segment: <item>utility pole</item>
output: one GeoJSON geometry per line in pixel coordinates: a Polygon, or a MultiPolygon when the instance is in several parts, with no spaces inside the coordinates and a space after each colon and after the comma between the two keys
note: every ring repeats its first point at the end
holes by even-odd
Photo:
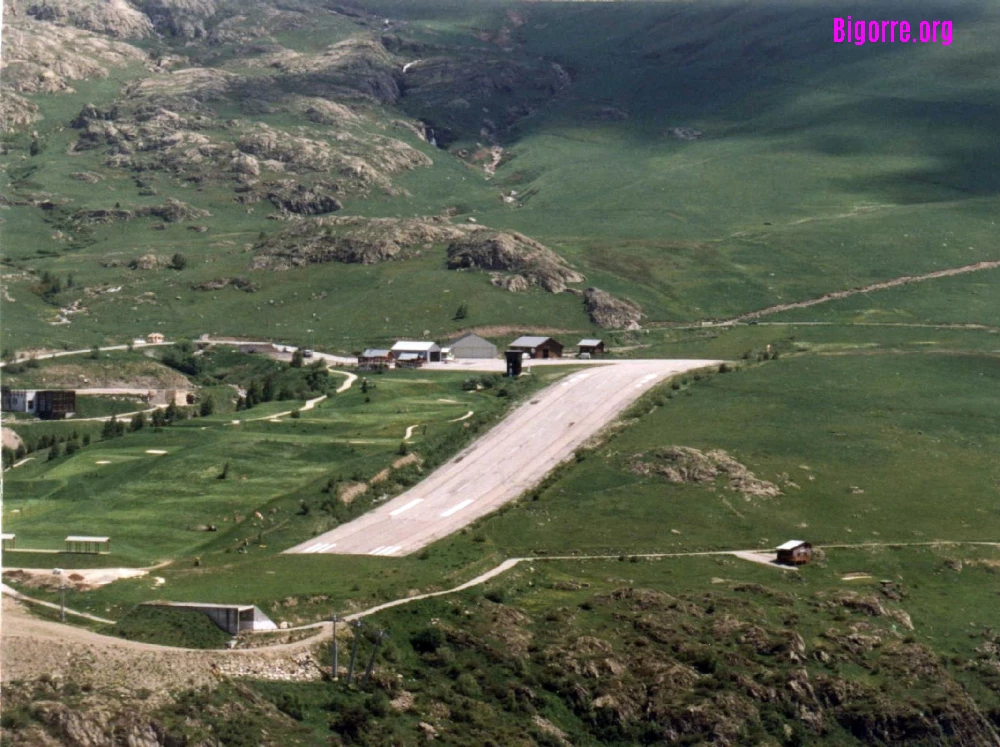
{"type": "Polygon", "coordinates": [[[350,686],[352,682],[358,647],[361,631],[363,624],[363,620],[359,619],[351,623],[355,630],[354,631],[354,637],[348,673],[346,682],[347,686],[350,686]]]}
{"type": "Polygon", "coordinates": [[[333,613],[332,618],[332,681],[336,682],[338,679],[338,650],[337,627],[337,615],[333,613]]]}
{"type": "Polygon", "coordinates": [[[361,685],[361,689],[365,689],[369,682],[372,674],[376,656],[379,646],[382,641],[387,635],[386,631],[380,630],[377,634],[364,678],[361,685]]]}

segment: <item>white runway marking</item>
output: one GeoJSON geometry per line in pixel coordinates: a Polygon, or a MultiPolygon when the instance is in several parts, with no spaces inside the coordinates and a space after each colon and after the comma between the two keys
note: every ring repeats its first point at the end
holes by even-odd
{"type": "Polygon", "coordinates": [[[393,546],[383,546],[378,548],[370,553],[370,555],[377,556],[386,556],[391,555],[398,551],[401,546],[397,545],[393,546]]]}
{"type": "Polygon", "coordinates": [[[403,513],[407,511],[422,502],[424,499],[418,498],[411,501],[405,505],[401,507],[390,512],[390,516],[395,516],[403,513]]]}
{"type": "Polygon", "coordinates": [[[651,374],[643,377],[635,386],[635,388],[640,388],[646,385],[646,384],[657,376],[653,374],[651,374]]]}
{"type": "Polygon", "coordinates": [[[467,499],[441,513],[440,516],[443,518],[449,517],[455,513],[473,503],[473,499],[467,499]]]}
{"type": "Polygon", "coordinates": [[[303,554],[310,553],[321,553],[326,551],[336,546],[336,543],[318,543],[306,548],[302,552],[303,554]]]}

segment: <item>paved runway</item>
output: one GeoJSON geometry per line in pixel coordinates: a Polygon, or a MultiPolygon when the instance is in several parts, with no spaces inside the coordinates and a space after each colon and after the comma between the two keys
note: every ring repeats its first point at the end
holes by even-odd
{"type": "Polygon", "coordinates": [[[635,360],[591,366],[547,387],[511,412],[504,420],[407,492],[354,520],[284,552],[295,553],[364,554],[379,556],[404,556],[449,535],[521,495],[616,417],[628,405],[661,380],[677,373],[722,363],[708,360],[635,360]]]}

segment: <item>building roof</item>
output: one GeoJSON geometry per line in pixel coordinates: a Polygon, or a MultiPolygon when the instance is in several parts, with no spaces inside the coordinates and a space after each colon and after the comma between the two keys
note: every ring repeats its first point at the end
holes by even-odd
{"type": "Polygon", "coordinates": [[[780,550],[792,550],[805,544],[807,544],[806,542],[799,540],[789,540],[775,549],[780,550]]]}
{"type": "Polygon", "coordinates": [[[470,339],[470,338],[484,342],[493,345],[489,341],[482,337],[474,333],[469,332],[459,337],[450,343],[452,345],[464,340],[470,339]]]}
{"type": "Polygon", "coordinates": [[[397,361],[404,362],[421,359],[417,353],[402,353],[397,356],[397,361]]]}
{"type": "Polygon", "coordinates": [[[158,601],[156,602],[144,602],[142,606],[162,606],[192,608],[203,609],[224,609],[237,610],[241,612],[255,609],[255,605],[237,604],[199,603],[187,602],[168,602],[158,601]]]}
{"type": "Polygon", "coordinates": [[[387,357],[391,351],[386,349],[366,349],[359,357],[369,358],[372,357],[387,357]]]}
{"type": "Polygon", "coordinates": [[[432,341],[412,341],[402,340],[395,343],[392,348],[393,351],[420,352],[425,352],[440,351],[439,345],[432,341]]]}
{"type": "Polygon", "coordinates": [[[600,345],[604,342],[599,339],[581,339],[577,345],[579,347],[595,347],[600,345]]]}
{"type": "Polygon", "coordinates": [[[0,535],[0,540],[12,540],[16,538],[16,534],[12,533],[3,533],[1,534],[0,535]]]}
{"type": "Polygon", "coordinates": [[[510,347],[537,347],[550,340],[554,342],[553,338],[545,336],[522,336],[513,341],[510,345],[510,347]]]}
{"type": "Polygon", "coordinates": [[[72,535],[66,537],[66,542],[92,542],[101,543],[110,541],[110,537],[90,536],[76,536],[72,535]]]}

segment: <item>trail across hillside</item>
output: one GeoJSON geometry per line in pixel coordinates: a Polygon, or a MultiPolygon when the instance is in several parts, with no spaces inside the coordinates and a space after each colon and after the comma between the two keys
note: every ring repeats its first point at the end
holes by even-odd
{"type": "Polygon", "coordinates": [[[749,312],[721,321],[705,322],[703,326],[728,326],[741,322],[757,319],[761,317],[796,309],[806,308],[832,301],[929,280],[1000,268],[1000,260],[989,260],[959,267],[936,271],[921,275],[903,276],[857,288],[831,292],[812,299],[776,305],[749,312]]]}

